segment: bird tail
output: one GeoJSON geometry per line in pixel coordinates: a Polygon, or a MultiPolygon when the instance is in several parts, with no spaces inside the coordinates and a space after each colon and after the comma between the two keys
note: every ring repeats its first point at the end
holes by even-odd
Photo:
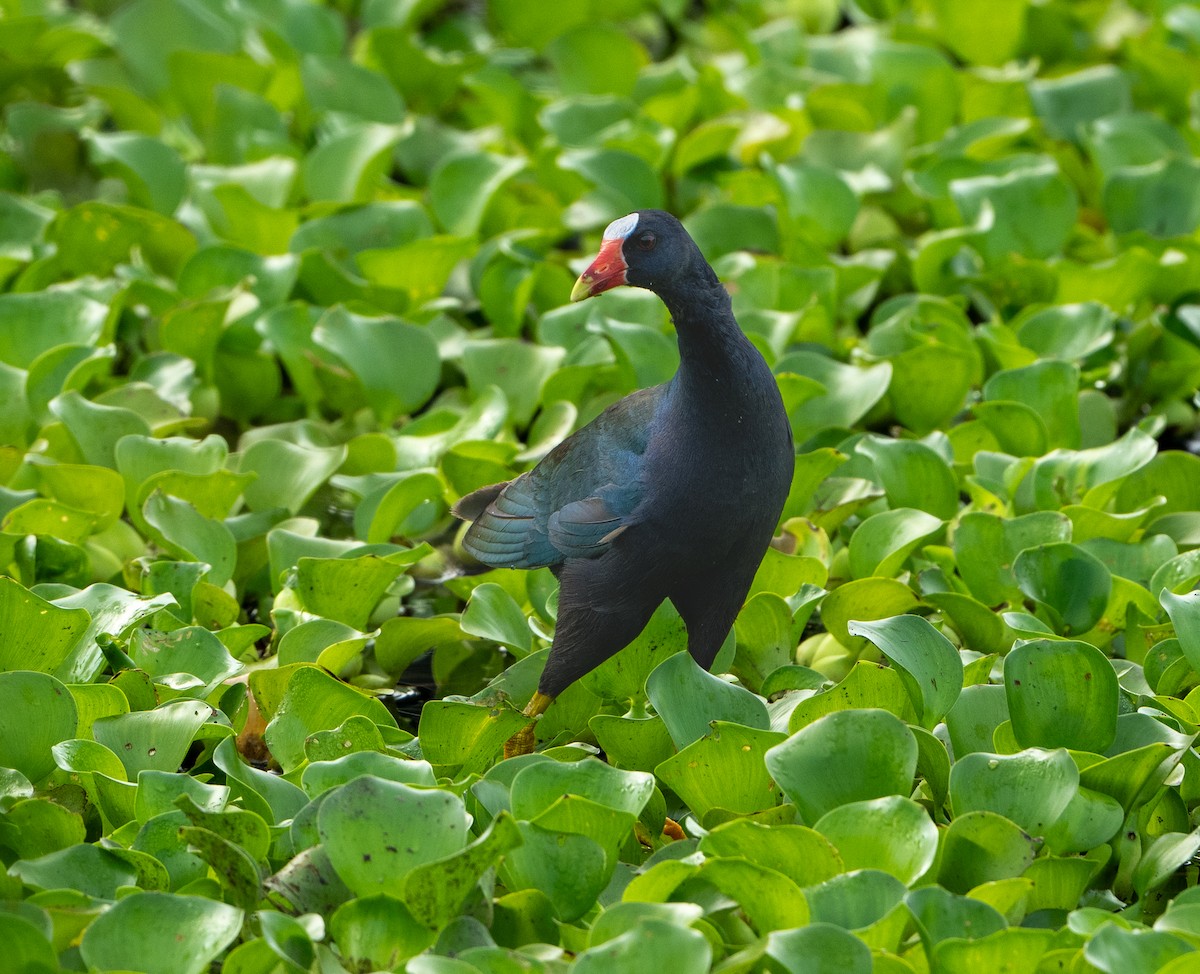
{"type": "Polygon", "coordinates": [[[461,520],[473,522],[477,520],[497,497],[509,482],[503,482],[482,487],[464,496],[451,509],[451,513],[461,520]]]}

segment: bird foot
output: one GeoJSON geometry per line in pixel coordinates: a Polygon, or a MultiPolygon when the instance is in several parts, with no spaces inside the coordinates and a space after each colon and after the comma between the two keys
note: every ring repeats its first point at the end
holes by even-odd
{"type": "Polygon", "coordinates": [[[507,741],[504,746],[504,755],[505,759],[534,752],[536,719],[543,714],[553,701],[554,698],[539,691],[534,693],[532,698],[522,712],[524,716],[531,718],[530,722],[507,741]]]}
{"type": "Polygon", "coordinates": [[[536,723],[531,720],[527,725],[505,742],[504,749],[504,755],[505,759],[521,755],[532,753],[535,746],[535,729],[536,723]]]}

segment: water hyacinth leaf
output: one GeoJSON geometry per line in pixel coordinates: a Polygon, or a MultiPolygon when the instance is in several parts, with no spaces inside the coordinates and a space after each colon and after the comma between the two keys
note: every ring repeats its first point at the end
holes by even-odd
{"type": "Polygon", "coordinates": [[[974,382],[978,367],[977,359],[970,350],[941,345],[921,345],[888,358],[894,370],[888,393],[892,408],[898,421],[918,435],[924,435],[937,428],[945,426],[962,410],[974,382]]]}
{"type": "Polygon", "coordinates": [[[1051,623],[1062,636],[1087,632],[1099,623],[1107,607],[1113,583],[1111,573],[1098,558],[1078,546],[1067,543],[1054,543],[1028,548],[1017,555],[1012,568],[1015,579],[1023,592],[1048,610],[1051,623]]]}
{"type": "Polygon", "coordinates": [[[201,626],[190,626],[168,633],[145,630],[135,630],[129,646],[131,657],[139,668],[161,681],[169,683],[191,695],[206,697],[221,682],[241,672],[244,666],[233,658],[217,636],[201,626]]]}
{"type": "Polygon", "coordinates": [[[1192,668],[1200,672],[1200,592],[1193,592],[1183,595],[1177,595],[1164,588],[1158,596],[1172,623],[1179,641],[1179,646],[1192,668]]]}
{"type": "Polygon", "coordinates": [[[1025,39],[1027,0],[1003,0],[995,4],[982,0],[969,0],[960,4],[954,0],[936,0],[932,7],[936,21],[938,34],[949,49],[968,63],[983,65],[1001,65],[1018,54],[1025,39]]]}
{"type": "MultiPolygon", "coordinates": [[[[264,733],[264,737],[273,755],[288,772],[305,761],[304,741],[315,731],[332,729],[340,726],[349,718],[356,715],[364,715],[379,726],[396,727],[395,720],[380,701],[341,681],[316,666],[301,663],[287,677],[286,689],[264,733]]],[[[251,688],[259,698],[258,682],[252,678],[251,688]]]]}
{"type": "Polygon", "coordinates": [[[997,372],[988,379],[983,390],[985,400],[991,402],[1005,401],[1020,404],[1032,409],[1045,426],[1047,446],[1075,449],[1080,445],[1080,426],[1078,400],[1079,370],[1075,365],[1055,360],[1043,360],[1031,365],[997,372]]]}
{"type": "Polygon", "coordinates": [[[1172,960],[1194,951],[1194,947],[1184,940],[1170,933],[1154,930],[1122,929],[1118,924],[1105,924],[1089,939],[1084,948],[1084,958],[1106,974],[1139,974],[1165,970],[1172,960]]]}
{"type": "Polygon", "coordinates": [[[1106,346],[1112,341],[1116,318],[1109,308],[1097,301],[1077,304],[1049,306],[1025,317],[1017,329],[1018,337],[1023,344],[1037,352],[1041,358],[1052,358],[1068,361],[1081,359],[1106,346]]]}
{"type": "Polygon", "coordinates": [[[1177,870],[1191,859],[1200,848],[1200,832],[1194,831],[1189,833],[1169,832],[1156,836],[1145,850],[1134,871],[1132,879],[1134,888],[1141,897],[1166,883],[1177,870]]]}
{"type": "Polygon", "coordinates": [[[588,946],[597,946],[638,927],[646,920],[663,920],[671,922],[680,927],[688,927],[703,915],[702,907],[692,903],[665,903],[630,901],[623,901],[608,906],[597,919],[590,932],[588,946]]]}
{"type": "Polygon", "coordinates": [[[424,328],[393,318],[373,318],[354,314],[337,307],[325,313],[312,332],[313,343],[337,356],[364,387],[369,402],[383,423],[389,423],[398,415],[415,411],[427,401],[436,389],[441,369],[436,342],[424,328]],[[394,362],[405,362],[404,369],[395,369],[394,362]]]}
{"type": "Polygon", "coordinates": [[[850,635],[863,636],[871,640],[898,670],[908,689],[923,725],[931,728],[942,720],[956,701],[962,688],[962,661],[952,644],[928,622],[917,616],[903,615],[870,623],[849,622],[850,635]]]}
{"type": "Polygon", "coordinates": [[[1040,510],[1053,510],[1063,506],[1064,502],[1082,501],[1091,506],[1102,504],[1122,486],[1122,479],[1152,462],[1157,451],[1157,445],[1151,436],[1134,427],[1117,439],[1105,445],[1077,451],[1056,450],[1036,461],[1031,477],[1034,501],[1040,510]]]}
{"type": "Polygon", "coordinates": [[[394,555],[362,555],[352,558],[323,558],[301,557],[296,564],[296,590],[304,607],[310,612],[341,622],[355,630],[366,631],[373,610],[388,589],[405,570],[410,559],[408,552],[399,552],[394,555]]]}
{"type": "Polygon", "coordinates": [[[882,710],[835,711],[795,733],[789,739],[767,751],[766,764],[786,796],[796,805],[805,821],[814,822],[831,809],[852,802],[910,793],[917,762],[917,746],[912,734],[898,718],[882,710]]]}
{"type": "Polygon", "coordinates": [[[796,442],[799,446],[816,434],[829,427],[850,427],[864,416],[886,392],[891,375],[891,364],[881,363],[865,369],[841,364],[826,356],[811,352],[792,352],[775,364],[776,371],[794,372],[820,382],[825,388],[825,394],[808,400],[789,413],[796,442]]]}
{"type": "Polygon", "coordinates": [[[847,582],[832,590],[822,601],[820,608],[821,618],[827,630],[844,646],[861,645],[861,637],[853,637],[849,630],[850,622],[887,618],[908,613],[917,607],[918,601],[911,588],[894,578],[872,576],[847,582]]]}
{"type": "Polygon", "coordinates": [[[403,898],[405,879],[414,867],[460,852],[468,843],[467,814],[461,800],[447,792],[422,789],[370,776],[359,777],[328,794],[318,812],[318,829],[323,846],[340,877],[360,896],[384,892],[403,898]]]}
{"type": "Polygon", "coordinates": [[[462,355],[462,366],[469,388],[478,395],[491,385],[502,389],[507,401],[511,418],[516,425],[522,427],[529,423],[539,403],[542,389],[547,379],[563,361],[565,350],[557,347],[536,345],[510,338],[494,339],[472,339],[464,344],[462,355]]]}
{"type": "Polygon", "coordinates": [[[861,930],[866,937],[887,937],[894,931],[894,941],[907,922],[907,913],[901,906],[906,890],[899,880],[887,873],[873,869],[861,869],[841,874],[805,891],[810,907],[812,918],[815,922],[828,922],[847,930],[861,930]]]}
{"type": "Polygon", "coordinates": [[[393,148],[403,133],[399,126],[371,123],[362,123],[342,130],[313,149],[304,161],[303,180],[307,194],[311,200],[326,200],[345,203],[368,201],[389,165],[393,148]]]}
{"type": "MultiPolygon", "coordinates": [[[[77,635],[67,657],[58,664],[54,674],[67,683],[85,683],[93,679],[104,663],[104,657],[96,638],[102,634],[122,638],[135,626],[174,603],[174,597],[166,593],[143,598],[111,584],[97,583],[82,590],[57,599],[52,604],[59,609],[81,612],[85,627],[77,635]]],[[[4,591],[5,579],[0,576],[0,596],[4,591]]],[[[10,636],[4,643],[12,645],[10,636]]]]}
{"type": "Polygon", "coordinates": [[[952,820],[942,841],[942,848],[938,866],[938,883],[951,892],[966,894],[982,884],[1019,876],[1033,863],[1036,850],[1035,840],[1003,815],[985,810],[958,815],[952,820]]]}
{"type": "Polygon", "coordinates": [[[95,517],[95,530],[102,530],[112,525],[120,515],[124,500],[124,484],[117,472],[107,468],[75,464],[56,464],[37,467],[37,474],[42,490],[51,498],[68,507],[86,511],[95,517]]]}
{"type": "Polygon", "coordinates": [[[1034,259],[1043,259],[1060,253],[1074,226],[1078,210],[1078,198],[1073,186],[1053,163],[1047,163],[999,176],[987,175],[951,180],[950,191],[966,225],[976,224],[988,207],[992,213],[991,226],[976,236],[986,258],[993,260],[1015,253],[1034,259]]]}
{"type": "Polygon", "coordinates": [[[1105,655],[1088,643],[1054,640],[1034,640],[1017,645],[1005,658],[1004,675],[1007,704],[1014,734],[1021,747],[1066,748],[1100,754],[1106,753],[1116,735],[1119,690],[1116,672],[1105,655]]]}
{"type": "Polygon", "coordinates": [[[719,720],[714,722],[711,732],[688,745],[655,768],[655,774],[682,799],[701,820],[710,809],[720,808],[739,813],[752,813],[776,806],[779,799],[778,788],[768,773],[763,759],[767,749],[785,740],[785,735],[719,720]]]}
{"type": "Polygon", "coordinates": [[[137,970],[150,974],[200,974],[236,937],[241,927],[243,914],[240,909],[199,896],[170,895],[154,892],[137,892],[122,899],[88,926],[80,945],[80,953],[89,965],[102,970],[137,970]]]}
{"type": "Polygon", "coordinates": [[[14,970],[23,971],[53,971],[58,965],[56,950],[50,941],[52,929],[39,929],[33,918],[15,913],[0,915],[0,936],[5,937],[6,953],[14,970]]]}
{"type": "Polygon", "coordinates": [[[615,863],[608,863],[605,851],[596,841],[582,834],[550,831],[528,822],[519,822],[522,844],[507,854],[500,868],[500,874],[507,888],[514,891],[537,889],[546,895],[560,920],[569,923],[584,915],[593,905],[599,892],[608,884],[615,863]]]}
{"type": "Polygon", "coordinates": [[[869,974],[873,969],[872,955],[869,947],[860,939],[841,927],[827,922],[814,922],[800,929],[775,931],[767,937],[766,954],[789,972],[804,971],[813,974],[869,974]]]}
{"type": "Polygon", "coordinates": [[[942,521],[926,512],[909,508],[899,508],[872,515],[854,532],[849,545],[850,572],[858,579],[874,576],[889,577],[897,573],[911,554],[934,535],[942,526],[942,521]]]}
{"type": "Polygon", "coordinates": [[[445,230],[456,235],[469,236],[477,233],[489,202],[504,184],[524,168],[525,161],[516,157],[506,157],[484,153],[469,153],[450,157],[434,171],[430,183],[430,202],[435,217],[445,230]]]}
{"type": "Polygon", "coordinates": [[[497,758],[504,743],[528,723],[528,719],[512,708],[488,708],[464,701],[436,700],[427,702],[422,709],[419,730],[423,756],[436,766],[480,771],[497,758]]]}
{"type": "Polygon", "coordinates": [[[950,779],[950,801],[956,816],[975,811],[989,811],[1006,817],[1031,835],[1039,836],[1061,816],[1077,792],[1080,781],[1080,772],[1065,750],[1047,750],[1031,748],[1016,754],[1005,755],[977,752],[960,757],[952,767],[950,779]]]}
{"type": "Polygon", "coordinates": [[[1005,918],[991,906],[974,898],[956,895],[935,884],[910,891],[904,900],[912,914],[923,943],[928,951],[941,941],[953,939],[976,940],[1006,928],[1005,918]]]}
{"type": "Polygon", "coordinates": [[[354,519],[355,533],[370,544],[389,543],[394,538],[424,534],[431,524],[445,509],[443,498],[444,488],[441,480],[432,474],[422,473],[403,474],[391,485],[367,493],[356,509],[354,519]]]}
{"type": "Polygon", "coordinates": [[[1111,797],[1081,786],[1057,821],[1046,830],[1044,836],[1048,848],[1060,855],[1081,854],[1111,840],[1122,826],[1125,814],[1121,804],[1111,797]]]}
{"type": "Polygon", "coordinates": [[[798,886],[804,887],[818,884],[844,871],[844,865],[838,852],[826,838],[814,830],[800,825],[764,825],[746,818],[737,818],[719,825],[701,839],[700,849],[708,857],[743,857],[756,864],[782,872],[798,886]]]}
{"type": "Polygon", "coordinates": [[[62,290],[50,290],[37,293],[10,293],[0,296],[0,362],[27,370],[40,355],[62,345],[94,346],[100,344],[108,315],[105,306],[81,293],[62,290]]]}
{"type": "Polygon", "coordinates": [[[394,968],[432,946],[436,933],[415,919],[401,900],[385,893],[356,898],[338,907],[329,920],[329,928],[341,956],[359,970],[385,970],[394,968]]]}
{"type": "Polygon", "coordinates": [[[375,643],[375,659],[387,673],[398,676],[422,654],[442,644],[457,641],[464,637],[459,617],[454,615],[442,615],[423,618],[407,617],[402,616],[386,620],[381,627],[375,643]]]}
{"type": "Polygon", "coordinates": [[[524,613],[510,594],[495,583],[486,582],[473,589],[469,600],[460,620],[461,631],[469,635],[499,643],[522,656],[528,654],[532,648],[532,635],[524,613]]]}
{"type": "Polygon", "coordinates": [[[432,929],[441,929],[454,918],[483,875],[496,864],[499,859],[522,842],[521,832],[510,815],[502,812],[491,823],[482,835],[463,849],[449,857],[415,866],[408,872],[404,885],[404,899],[415,918],[432,929]]]}
{"type": "Polygon", "coordinates": [[[1200,169],[1188,160],[1174,158],[1155,161],[1142,166],[1120,168],[1110,176],[1104,188],[1103,208],[1113,229],[1121,233],[1143,231],[1157,237],[1174,237],[1192,234],[1200,223],[1200,210],[1193,201],[1200,186],[1200,169]],[[1188,201],[1188,205],[1179,205],[1179,201],[1188,201]]]}
{"type": "Polygon", "coordinates": [[[513,813],[518,819],[533,820],[564,795],[577,795],[637,817],[642,811],[655,788],[652,776],[643,772],[620,771],[594,759],[568,763],[538,761],[522,768],[511,781],[511,805],[513,813]]]}
{"type": "Polygon", "coordinates": [[[92,728],[97,742],[107,747],[121,759],[130,780],[135,780],[142,769],[173,772],[179,768],[196,734],[213,713],[212,707],[201,701],[175,700],[148,711],[139,711],[97,719],[92,728]]]}
{"type": "Polygon", "coordinates": [[[400,246],[360,251],[356,257],[356,263],[368,283],[400,297],[401,308],[386,300],[380,302],[388,305],[387,310],[407,310],[437,298],[443,291],[456,266],[474,252],[470,238],[447,235],[437,235],[407,243],[400,246]]]}
{"type": "Polygon", "coordinates": [[[698,877],[709,882],[739,905],[751,923],[760,934],[803,926],[809,922],[810,916],[804,892],[782,873],[772,868],[755,864],[737,857],[708,859],[701,865],[698,877]]]}
{"type": "Polygon", "coordinates": [[[840,175],[834,171],[813,165],[792,163],[774,167],[773,174],[783,197],[786,225],[790,234],[828,246],[836,245],[849,232],[858,209],[858,201],[854,193],[840,175]]]}
{"type": "Polygon", "coordinates": [[[203,516],[189,503],[156,490],[147,499],[141,510],[145,521],[153,530],[153,537],[165,550],[179,558],[207,563],[211,567],[208,576],[214,585],[222,585],[230,579],[236,559],[236,543],[228,528],[223,524],[203,516]]]}
{"type": "Polygon", "coordinates": [[[792,711],[788,725],[791,732],[810,725],[823,716],[838,712],[860,709],[878,709],[887,711],[907,722],[916,723],[917,717],[910,693],[896,669],[878,664],[861,661],[852,666],[844,679],[834,686],[801,700],[792,711]]]}
{"type": "Polygon", "coordinates": [[[713,720],[725,720],[764,730],[770,726],[766,706],[759,697],[700,668],[688,654],[678,653],[663,660],[646,679],[646,691],[657,712],[662,718],[676,746],[682,748],[708,734],[713,720]]]}
{"type": "Polygon", "coordinates": [[[571,969],[578,974],[602,974],[609,971],[620,970],[629,974],[652,974],[669,968],[684,971],[699,971],[707,969],[711,963],[713,948],[702,932],[672,923],[668,920],[647,917],[630,930],[578,954],[571,969]]]}
{"type": "Polygon", "coordinates": [[[935,948],[936,962],[951,974],[965,974],[978,970],[1028,969],[1032,964],[1036,967],[1051,945],[1053,934],[1047,930],[1020,928],[999,930],[978,940],[966,941],[949,941],[935,948]]]}
{"type": "Polygon", "coordinates": [[[67,688],[54,677],[44,673],[14,670],[0,673],[0,765],[20,772],[32,783],[38,783],[55,768],[56,762],[51,750],[55,745],[75,737],[78,718],[76,703],[67,688]]]}
{"type": "Polygon", "coordinates": [[[893,876],[906,886],[910,886],[932,866],[936,854],[938,839],[937,829],[924,809],[909,799],[896,795],[873,800],[842,805],[828,812],[812,826],[836,847],[848,871],[859,869],[878,869],[893,876]]]}
{"type": "Polygon", "coordinates": [[[301,779],[305,792],[314,798],[333,788],[366,774],[379,778],[415,785],[434,787],[436,782],[432,767],[427,761],[402,759],[388,753],[369,751],[361,751],[325,760],[311,761],[303,771],[301,779]]]}
{"type": "Polygon", "coordinates": [[[346,454],[345,446],[321,447],[304,447],[276,439],[260,439],[251,444],[241,455],[238,462],[238,472],[256,474],[258,478],[245,488],[246,505],[253,511],[265,511],[274,508],[284,508],[293,514],[297,513],[313,494],[344,461],[346,454]]]}
{"type": "Polygon", "coordinates": [[[1011,569],[1013,561],[1024,549],[1039,545],[1070,541],[1072,522],[1058,511],[1037,512],[1010,519],[1004,519],[979,511],[972,511],[961,517],[954,534],[953,545],[958,569],[973,594],[980,602],[990,606],[1019,599],[1022,595],[1011,569]]]}
{"type": "Polygon", "coordinates": [[[918,441],[886,439],[876,436],[863,437],[856,446],[856,451],[871,459],[874,474],[885,489],[891,509],[916,508],[943,520],[951,518],[958,512],[958,487],[950,467],[934,449],[918,441]]]}

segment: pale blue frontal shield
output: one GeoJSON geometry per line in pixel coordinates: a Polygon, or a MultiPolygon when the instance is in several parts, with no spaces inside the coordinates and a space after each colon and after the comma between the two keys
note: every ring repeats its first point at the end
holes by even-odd
{"type": "Polygon", "coordinates": [[[602,236],[603,240],[625,239],[634,231],[638,222],[638,214],[634,213],[612,221],[605,230],[602,236]]]}

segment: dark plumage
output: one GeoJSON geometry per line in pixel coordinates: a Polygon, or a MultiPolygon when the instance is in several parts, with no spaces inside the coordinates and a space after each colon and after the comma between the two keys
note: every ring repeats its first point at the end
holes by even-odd
{"type": "MultiPolygon", "coordinates": [[[[772,371],[735,322],[728,294],[690,236],[673,216],[658,210],[643,210],[617,221],[606,230],[600,253],[576,285],[571,300],[579,300],[621,284],[649,288],[664,301],[674,320],[681,357],[680,367],[669,383],[632,393],[555,448],[533,469],[509,482],[482,488],[459,501],[454,513],[471,522],[462,546],[482,563],[496,567],[550,567],[560,580],[558,622],[552,650],[527,715],[541,714],[558,693],[632,641],[664,599],[671,599],[687,626],[689,652],[701,666],[709,667],[732,624],[775,529],[790,486],[795,457],[789,423],[772,371]]],[[[532,725],[506,749],[517,753],[533,748],[532,725]]]]}

